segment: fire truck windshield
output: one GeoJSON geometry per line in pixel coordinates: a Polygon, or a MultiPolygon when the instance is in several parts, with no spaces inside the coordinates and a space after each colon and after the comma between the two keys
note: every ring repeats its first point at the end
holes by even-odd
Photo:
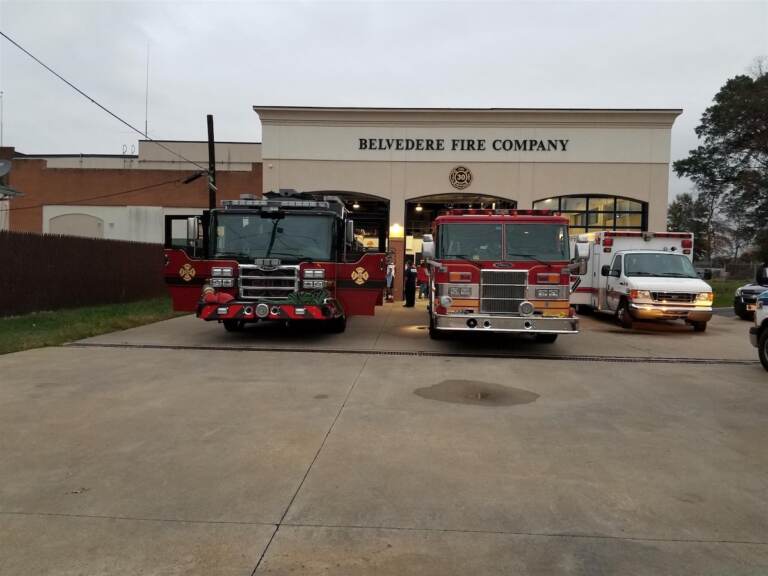
{"type": "Polygon", "coordinates": [[[567,261],[569,257],[569,249],[567,227],[559,224],[545,223],[447,223],[440,227],[438,259],[465,259],[481,261],[522,260],[543,261],[567,261]]]}
{"type": "Polygon", "coordinates": [[[569,258],[569,247],[567,231],[567,227],[562,225],[542,223],[541,224],[520,223],[518,224],[505,224],[505,234],[506,260],[567,261],[569,258]]]}
{"type": "Polygon", "coordinates": [[[284,217],[277,219],[263,218],[258,214],[234,213],[218,213],[215,217],[213,232],[214,239],[211,243],[212,258],[227,257],[242,260],[274,257],[287,262],[310,261],[332,261],[333,231],[333,216],[284,213],[284,217]]]}

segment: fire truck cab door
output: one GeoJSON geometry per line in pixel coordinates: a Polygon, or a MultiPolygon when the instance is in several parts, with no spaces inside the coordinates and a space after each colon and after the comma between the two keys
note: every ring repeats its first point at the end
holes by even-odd
{"type": "Polygon", "coordinates": [[[368,253],[362,255],[357,261],[337,264],[336,269],[336,295],[343,307],[346,315],[350,316],[359,315],[374,315],[376,306],[382,304],[383,290],[385,285],[386,255],[382,253],[368,253]]]}
{"type": "Polygon", "coordinates": [[[204,253],[205,235],[204,227],[207,221],[206,215],[196,214],[176,214],[165,216],[164,237],[164,247],[167,249],[177,249],[184,250],[190,258],[202,257],[204,253]]]}
{"type": "Polygon", "coordinates": [[[613,311],[617,310],[621,298],[625,291],[625,282],[622,276],[622,256],[618,254],[614,256],[610,269],[609,275],[605,277],[606,283],[605,299],[606,305],[606,309],[613,311]]]}

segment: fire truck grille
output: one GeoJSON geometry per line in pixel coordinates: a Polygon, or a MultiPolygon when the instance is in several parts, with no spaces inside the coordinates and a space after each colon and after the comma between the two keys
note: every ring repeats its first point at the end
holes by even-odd
{"type": "Polygon", "coordinates": [[[239,282],[241,299],[281,299],[298,290],[298,266],[283,266],[273,269],[262,269],[254,265],[241,265],[239,282]]]}
{"type": "Polygon", "coordinates": [[[495,285],[483,284],[481,290],[481,297],[485,299],[517,299],[521,300],[525,298],[526,288],[525,286],[513,285],[495,285]]]}
{"type": "Polygon", "coordinates": [[[496,270],[481,270],[481,313],[495,313],[518,314],[520,304],[525,298],[528,272],[524,271],[496,270]]]}
{"type": "Polygon", "coordinates": [[[664,292],[652,292],[651,295],[654,301],[676,303],[690,303],[694,301],[696,297],[696,294],[688,293],[664,292]]]}

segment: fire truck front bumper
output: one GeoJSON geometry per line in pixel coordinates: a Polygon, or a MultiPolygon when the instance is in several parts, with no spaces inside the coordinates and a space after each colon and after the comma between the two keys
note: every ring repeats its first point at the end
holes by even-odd
{"type": "Polygon", "coordinates": [[[575,317],[558,318],[537,316],[519,317],[488,315],[436,315],[435,320],[435,327],[440,330],[453,331],[500,332],[531,333],[575,334],[579,332],[579,319],[575,317]]]}
{"type": "Polygon", "coordinates": [[[319,305],[301,305],[231,301],[224,303],[210,303],[202,302],[198,308],[197,317],[207,321],[242,320],[248,322],[255,322],[261,320],[269,321],[302,320],[328,320],[338,317],[342,311],[332,302],[319,305]]]}

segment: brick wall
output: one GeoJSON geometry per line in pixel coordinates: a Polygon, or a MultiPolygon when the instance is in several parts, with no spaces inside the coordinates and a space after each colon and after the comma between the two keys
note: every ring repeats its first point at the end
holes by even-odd
{"type": "MultiPolygon", "coordinates": [[[[189,171],[129,169],[94,169],[46,168],[46,160],[14,159],[8,185],[25,195],[11,201],[10,220],[10,229],[14,231],[34,232],[41,233],[43,229],[42,214],[42,205],[67,204],[109,206],[123,206],[127,205],[208,208],[208,196],[206,178],[201,178],[189,184],[180,184],[181,180],[193,173],[189,171]],[[175,179],[178,181],[146,190],[91,200],[81,199],[107,195],[175,179]]],[[[218,200],[239,198],[240,194],[249,193],[260,195],[262,188],[262,163],[253,163],[251,172],[239,171],[217,171],[218,200]]]]}

